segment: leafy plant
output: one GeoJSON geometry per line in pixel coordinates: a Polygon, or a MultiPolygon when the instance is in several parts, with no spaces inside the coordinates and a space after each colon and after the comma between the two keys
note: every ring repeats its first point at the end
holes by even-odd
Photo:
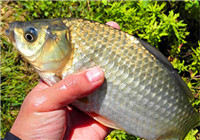
{"type": "Polygon", "coordinates": [[[124,131],[119,130],[115,130],[113,131],[107,136],[105,140],[137,140],[140,139],[136,137],[129,134],[124,131]]]}
{"type": "MultiPolygon", "coordinates": [[[[32,69],[16,52],[5,36],[4,30],[8,28],[8,22],[18,20],[22,21],[45,18],[53,18],[78,17],[98,21],[102,23],[109,21],[116,21],[120,26],[121,30],[145,40],[157,48],[168,58],[192,91],[196,99],[191,103],[199,112],[200,104],[200,53],[199,30],[199,14],[200,8],[198,0],[187,0],[181,2],[177,1],[171,2],[143,1],[114,1],[110,2],[106,0],[98,1],[46,1],[48,0],[40,1],[27,1],[5,1],[1,2],[1,49],[1,99],[1,131],[1,137],[5,136],[5,132],[9,130],[27,93],[38,83],[38,77],[32,69]]],[[[111,140],[140,139],[133,136],[129,135],[123,131],[115,130],[105,139],[111,140]]],[[[186,139],[195,139],[195,135],[199,132],[196,130],[191,130],[186,139]]]]}

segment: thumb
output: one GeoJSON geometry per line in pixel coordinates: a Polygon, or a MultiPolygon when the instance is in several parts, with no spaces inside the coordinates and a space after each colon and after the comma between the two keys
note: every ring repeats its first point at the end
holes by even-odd
{"type": "Polygon", "coordinates": [[[75,101],[76,99],[81,98],[88,95],[101,86],[104,80],[104,74],[102,70],[98,67],[94,67],[79,73],[77,73],[67,76],[67,77],[51,87],[49,87],[40,91],[34,91],[29,94],[31,96],[26,100],[30,100],[26,103],[28,104],[33,107],[35,107],[33,109],[38,112],[42,112],[55,110],[60,109],[66,107],[68,103],[69,104],[75,101]]]}

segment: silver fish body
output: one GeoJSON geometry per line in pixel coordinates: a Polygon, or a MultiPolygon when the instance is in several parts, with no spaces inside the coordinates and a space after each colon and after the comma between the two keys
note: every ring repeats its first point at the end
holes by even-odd
{"type": "Polygon", "coordinates": [[[11,40],[15,40],[14,44],[18,50],[34,67],[38,73],[48,84],[52,85],[72,73],[95,66],[100,66],[105,73],[106,80],[100,88],[91,95],[82,100],[78,100],[73,103],[74,106],[87,113],[93,118],[107,126],[124,130],[134,135],[148,139],[183,139],[189,131],[200,122],[199,115],[192,106],[189,101],[191,92],[187,86],[179,76],[172,66],[162,54],[149,45],[135,37],[106,25],[87,20],[79,19],[55,19],[51,20],[39,20],[32,22],[16,23],[12,23],[10,33],[12,30],[11,40]],[[43,34],[37,44],[38,38],[33,46],[40,46],[33,55],[24,39],[18,37],[21,33],[31,27],[36,28],[39,34],[43,34]],[[22,50],[20,44],[24,44],[26,48],[22,50]]]}

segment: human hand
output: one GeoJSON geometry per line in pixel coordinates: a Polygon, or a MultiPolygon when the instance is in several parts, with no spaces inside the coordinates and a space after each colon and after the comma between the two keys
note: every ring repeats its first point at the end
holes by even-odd
{"type": "MultiPolygon", "coordinates": [[[[88,95],[98,88],[103,83],[104,79],[104,75],[102,71],[99,67],[95,67],[85,71],[67,76],[65,79],[50,87],[42,81],[28,94],[24,101],[22,105],[19,113],[12,127],[10,132],[16,136],[22,139],[73,139],[78,139],[97,140],[103,139],[107,135],[110,130],[106,127],[100,124],[82,112],[77,109],[73,107],[68,105],[78,99],[88,95]]],[[[107,24],[115,27],[119,29],[119,25],[114,22],[108,22],[107,24]]]]}

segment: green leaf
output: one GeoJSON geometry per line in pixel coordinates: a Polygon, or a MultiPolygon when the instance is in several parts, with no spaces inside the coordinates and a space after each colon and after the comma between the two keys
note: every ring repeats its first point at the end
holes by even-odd
{"type": "Polygon", "coordinates": [[[107,0],[102,0],[102,3],[105,5],[107,5],[107,0]]]}
{"type": "Polygon", "coordinates": [[[49,13],[50,12],[45,11],[44,15],[47,17],[48,17],[49,13]]]}
{"type": "Polygon", "coordinates": [[[197,134],[198,130],[197,129],[195,130],[191,130],[185,138],[184,140],[196,140],[195,135],[197,134]]]}
{"type": "Polygon", "coordinates": [[[149,4],[149,0],[146,0],[142,1],[142,6],[143,8],[147,8],[148,4],[149,4]]]}

